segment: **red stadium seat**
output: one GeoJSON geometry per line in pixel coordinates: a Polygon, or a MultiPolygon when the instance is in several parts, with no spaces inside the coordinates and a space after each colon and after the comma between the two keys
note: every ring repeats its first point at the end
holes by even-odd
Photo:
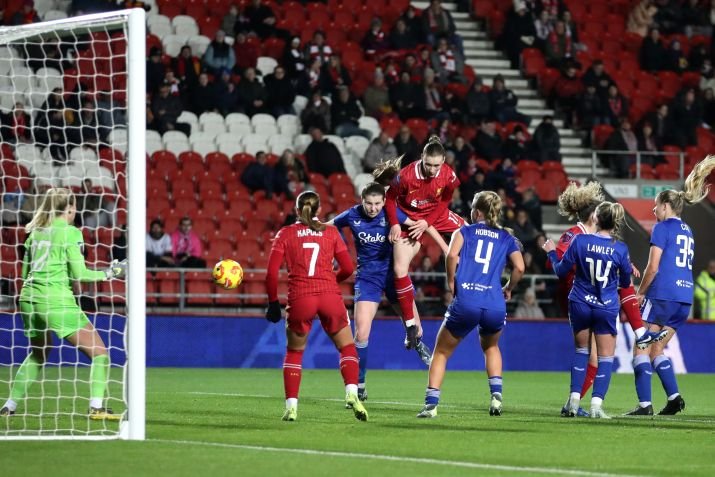
{"type": "Polygon", "coordinates": [[[211,282],[205,279],[194,279],[187,281],[187,304],[192,305],[207,305],[209,306],[213,305],[214,301],[212,297],[207,295],[214,293],[215,287],[211,282]]]}
{"type": "Polygon", "coordinates": [[[226,239],[214,238],[208,245],[207,254],[210,259],[209,263],[213,263],[219,260],[231,258],[235,256],[235,247],[230,241],[226,239]]]}
{"type": "Polygon", "coordinates": [[[219,221],[219,233],[222,237],[234,242],[241,236],[244,230],[244,227],[239,218],[227,217],[219,221]]]}
{"type": "Polygon", "coordinates": [[[224,202],[219,198],[212,199],[208,199],[204,200],[201,209],[205,215],[212,217],[218,221],[222,220],[227,214],[227,211],[224,202]]]}
{"type": "Polygon", "coordinates": [[[420,118],[413,118],[406,121],[406,125],[411,129],[413,135],[418,143],[422,144],[426,141],[429,134],[430,128],[426,121],[420,118]]]}
{"type": "Polygon", "coordinates": [[[160,150],[162,151],[157,151],[152,154],[151,159],[154,168],[160,171],[165,172],[177,168],[177,158],[172,152],[168,151],[160,150]]]}
{"type": "Polygon", "coordinates": [[[203,202],[207,199],[217,199],[222,200],[223,190],[222,184],[220,181],[212,179],[206,179],[206,178],[198,182],[198,191],[199,197],[203,202]]]}
{"type": "Polygon", "coordinates": [[[670,164],[660,164],[655,167],[655,173],[659,180],[677,180],[680,178],[679,169],[674,167],[670,164]]]}
{"type": "Polygon", "coordinates": [[[554,203],[556,202],[561,191],[558,186],[552,183],[547,180],[542,179],[536,183],[536,193],[542,202],[547,203],[554,203]]]}

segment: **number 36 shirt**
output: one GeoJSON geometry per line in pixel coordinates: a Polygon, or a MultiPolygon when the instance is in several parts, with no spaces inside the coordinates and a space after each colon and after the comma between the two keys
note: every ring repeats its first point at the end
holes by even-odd
{"type": "Polygon", "coordinates": [[[586,304],[592,307],[606,309],[617,313],[620,308],[620,302],[617,289],[630,286],[632,269],[627,246],[623,242],[607,237],[596,234],[581,234],[574,237],[571,244],[560,262],[555,251],[548,252],[557,276],[564,278],[576,264],[576,273],[574,283],[569,296],[570,301],[586,304]]]}
{"type": "Polygon", "coordinates": [[[656,224],[652,232],[650,244],[661,249],[662,253],[657,273],[646,294],[647,298],[693,304],[693,286],[692,263],[694,251],[694,242],[691,228],[678,218],[670,218],[656,224]]]}

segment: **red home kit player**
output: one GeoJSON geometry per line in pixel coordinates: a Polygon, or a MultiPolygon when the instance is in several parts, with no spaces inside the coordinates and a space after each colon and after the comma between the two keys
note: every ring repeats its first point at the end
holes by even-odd
{"type": "Polygon", "coordinates": [[[281,318],[281,308],[278,299],[278,275],[281,264],[285,261],[289,272],[289,281],[287,313],[287,349],[283,367],[286,409],[282,420],[293,421],[297,418],[298,393],[301,379],[303,354],[314,317],[318,316],[324,330],[331,338],[340,354],[340,369],[346,388],[346,404],[353,409],[357,420],[367,420],[368,415],[357,394],[358,372],[358,358],[346,310],[338,283],[353,274],[354,267],[346,246],[335,227],[322,224],[316,218],[320,213],[320,198],[316,193],[308,191],[299,195],[296,201],[297,223],[281,228],[274,240],[269,259],[266,286],[269,302],[266,314],[268,320],[276,324],[281,318]],[[337,260],[340,268],[336,274],[333,270],[333,259],[337,260]]]}

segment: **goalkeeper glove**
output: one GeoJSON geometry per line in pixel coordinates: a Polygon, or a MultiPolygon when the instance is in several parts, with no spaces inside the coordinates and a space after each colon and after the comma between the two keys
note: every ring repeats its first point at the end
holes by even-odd
{"type": "Polygon", "coordinates": [[[115,259],[111,262],[109,267],[104,270],[107,280],[115,278],[122,278],[126,276],[127,261],[126,259],[119,261],[115,259]]]}
{"type": "Polygon", "coordinates": [[[266,319],[270,322],[275,323],[279,322],[281,320],[282,316],[281,306],[279,301],[273,301],[268,304],[265,314],[266,319]]]}

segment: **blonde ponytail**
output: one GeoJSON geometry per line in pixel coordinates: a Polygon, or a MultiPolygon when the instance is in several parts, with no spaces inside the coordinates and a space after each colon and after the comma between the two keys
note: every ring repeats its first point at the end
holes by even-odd
{"type": "Polygon", "coordinates": [[[501,197],[496,193],[492,191],[483,191],[476,194],[472,202],[472,211],[479,211],[483,213],[487,225],[492,228],[505,230],[511,234],[511,230],[502,226],[499,222],[502,212],[503,203],[501,197]]]}
{"type": "Polygon", "coordinates": [[[384,160],[376,166],[372,173],[375,181],[385,187],[389,185],[402,168],[401,163],[404,156],[403,155],[396,158],[388,160],[384,160]]]}
{"type": "Polygon", "coordinates": [[[625,210],[621,203],[603,202],[596,208],[595,212],[598,222],[598,228],[601,230],[610,230],[613,237],[619,239],[621,238],[621,233],[625,224],[627,227],[625,210]]]}
{"type": "Polygon", "coordinates": [[[715,167],[715,155],[709,155],[697,164],[685,180],[683,191],[676,191],[671,189],[660,192],[656,198],[657,204],[669,204],[675,215],[680,216],[683,210],[686,205],[693,205],[703,200],[708,195],[710,186],[706,182],[707,178],[715,167]]]}
{"type": "Polygon", "coordinates": [[[50,188],[45,194],[40,205],[36,211],[31,221],[27,224],[25,229],[28,234],[37,229],[48,227],[54,219],[64,213],[68,205],[75,205],[75,197],[69,188],[50,188]]]}

